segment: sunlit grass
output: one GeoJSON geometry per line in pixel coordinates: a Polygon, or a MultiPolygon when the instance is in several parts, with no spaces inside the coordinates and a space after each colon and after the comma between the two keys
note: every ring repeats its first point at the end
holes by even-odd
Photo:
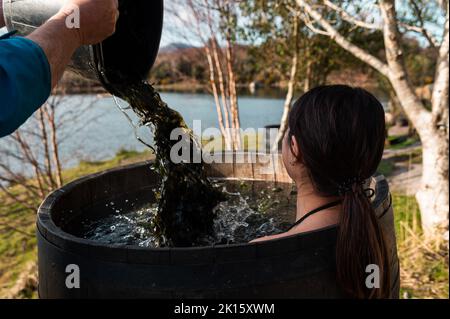
{"type": "Polygon", "coordinates": [[[396,150],[405,148],[413,145],[420,141],[418,137],[416,136],[405,137],[405,140],[400,142],[400,143],[394,145],[390,145],[390,142],[399,138],[402,138],[402,136],[389,136],[388,138],[388,142],[389,142],[386,148],[396,150]]]}
{"type": "Polygon", "coordinates": [[[419,208],[414,197],[393,194],[393,204],[395,215],[395,222],[397,239],[398,253],[400,261],[401,279],[401,298],[449,298],[449,287],[448,242],[444,241],[443,234],[425,237],[421,227],[419,208]]]}
{"type": "MultiPolygon", "coordinates": [[[[266,151],[265,137],[261,134],[257,134],[251,133],[253,134],[245,134],[241,136],[241,142],[242,140],[241,149],[244,151],[266,151]]],[[[219,152],[227,150],[226,145],[225,139],[221,136],[216,136],[209,139],[203,139],[202,144],[204,148],[204,151],[215,152],[219,152]]]]}

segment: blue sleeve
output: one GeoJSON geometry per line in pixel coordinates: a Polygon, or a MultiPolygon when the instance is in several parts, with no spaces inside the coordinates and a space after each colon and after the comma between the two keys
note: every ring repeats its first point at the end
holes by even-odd
{"type": "Polygon", "coordinates": [[[49,97],[51,90],[51,72],[49,63],[45,54],[39,45],[28,39],[19,37],[0,40],[0,138],[12,133],[28,119],[49,97]]]}

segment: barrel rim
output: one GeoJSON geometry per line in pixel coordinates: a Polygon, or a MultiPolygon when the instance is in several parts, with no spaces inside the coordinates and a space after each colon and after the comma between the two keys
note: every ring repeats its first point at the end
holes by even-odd
{"type": "MultiPolygon", "coordinates": [[[[337,234],[338,226],[333,226],[262,242],[225,245],[213,245],[197,247],[168,247],[158,248],[104,244],[91,240],[77,237],[66,232],[56,225],[52,218],[52,210],[60,198],[77,187],[102,176],[109,175],[133,169],[147,168],[151,161],[142,162],[114,168],[101,172],[89,175],[76,180],[51,193],[39,207],[37,217],[37,232],[48,242],[60,248],[79,254],[88,255],[92,258],[108,261],[150,264],[197,264],[234,262],[250,260],[257,258],[269,258],[286,254],[297,253],[301,250],[306,253],[313,250],[316,255],[329,254],[329,250],[313,245],[318,242],[328,243],[330,247],[334,245],[334,240],[337,234]]],[[[376,208],[386,209],[389,195],[384,200],[377,204],[376,208]]],[[[383,176],[379,182],[387,183],[383,176]]]]}

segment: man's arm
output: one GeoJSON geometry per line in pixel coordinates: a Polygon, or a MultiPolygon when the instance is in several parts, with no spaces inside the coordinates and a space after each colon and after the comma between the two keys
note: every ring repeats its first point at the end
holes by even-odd
{"type": "Polygon", "coordinates": [[[26,38],[16,37],[0,40],[0,137],[10,134],[26,121],[47,99],[52,89],[60,79],[66,66],[77,47],[89,44],[99,43],[114,32],[118,14],[118,0],[72,0],[62,10],[26,38]],[[80,13],[80,29],[71,29],[66,26],[66,18],[72,13],[75,5],[80,13]]]}
{"type": "Polygon", "coordinates": [[[115,27],[118,16],[118,0],[73,0],[50,19],[46,23],[31,34],[27,38],[31,40],[40,46],[46,54],[51,69],[52,79],[52,87],[56,86],[61,77],[75,50],[80,46],[98,43],[115,32],[115,27]],[[68,17],[73,14],[75,6],[79,9],[80,17],[80,28],[70,28],[65,24],[68,17]]]}
{"type": "Polygon", "coordinates": [[[0,0],[0,28],[4,27],[5,25],[4,17],[3,12],[3,2],[4,1],[0,0]]]}
{"type": "Polygon", "coordinates": [[[65,27],[65,20],[62,18],[56,17],[49,21],[45,25],[38,29],[27,37],[41,47],[47,57],[51,72],[51,88],[55,87],[64,72],[66,66],[70,61],[71,57],[74,52],[80,45],[80,41],[75,32],[65,27]]]}

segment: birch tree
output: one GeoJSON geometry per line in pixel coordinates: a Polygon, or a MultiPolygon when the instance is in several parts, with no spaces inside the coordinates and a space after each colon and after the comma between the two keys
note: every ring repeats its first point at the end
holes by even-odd
{"type": "Polygon", "coordinates": [[[288,126],[288,115],[296,94],[308,91],[313,87],[325,83],[328,76],[334,70],[345,67],[346,63],[351,59],[351,67],[355,65],[353,57],[337,45],[310,31],[302,21],[300,17],[301,13],[295,7],[295,3],[291,0],[248,0],[240,3],[241,12],[245,19],[242,27],[243,39],[248,43],[254,44],[249,52],[255,58],[257,72],[255,80],[266,85],[277,85],[286,90],[279,130],[275,141],[272,146],[272,151],[277,152],[288,126]]]}
{"type": "Polygon", "coordinates": [[[369,11],[357,6],[356,2],[332,2],[328,0],[315,1],[309,0],[295,0],[299,11],[305,18],[305,22],[312,31],[326,36],[359,59],[379,72],[388,79],[395,92],[404,111],[415,128],[421,139],[423,150],[423,171],[421,185],[416,195],[417,200],[420,207],[423,227],[426,234],[430,234],[442,228],[447,229],[448,225],[449,203],[448,165],[449,139],[448,131],[449,123],[448,113],[449,109],[449,4],[447,0],[433,1],[410,0],[402,2],[402,10],[408,9],[408,14],[401,16],[395,0],[380,0],[369,5],[366,0],[363,4],[369,11]],[[430,109],[425,105],[418,96],[410,80],[405,64],[402,44],[405,34],[411,32],[421,37],[436,51],[436,63],[433,89],[430,109]],[[378,57],[374,52],[370,52],[353,43],[339,32],[336,26],[339,22],[326,19],[326,12],[335,12],[344,23],[349,23],[355,28],[363,28],[369,30],[381,30],[383,34],[385,52],[382,58],[378,57]],[[434,16],[441,15],[442,21],[436,20],[442,33],[437,36],[433,33],[426,21],[430,5],[434,5],[434,16]]]}
{"type": "Polygon", "coordinates": [[[226,150],[239,150],[242,146],[240,131],[240,120],[237,87],[237,79],[235,71],[235,54],[234,49],[237,36],[237,14],[234,0],[182,0],[169,3],[167,9],[177,23],[177,30],[173,31],[188,41],[196,40],[201,43],[201,50],[208,64],[210,90],[213,96],[218,117],[218,122],[226,150]]]}
{"type": "MultiPolygon", "coordinates": [[[[294,98],[295,90],[298,85],[300,46],[301,31],[300,20],[297,12],[290,10],[290,0],[272,1],[260,0],[242,2],[240,6],[245,16],[249,21],[243,29],[246,39],[254,43],[262,42],[262,44],[257,45],[254,51],[258,51],[258,60],[264,61],[262,68],[273,77],[276,73],[281,75],[280,81],[286,80],[287,84],[287,91],[283,106],[283,113],[281,118],[280,127],[275,140],[272,146],[272,152],[278,152],[279,145],[287,129],[288,115],[294,98]],[[269,60],[271,65],[266,64],[269,60]]],[[[306,78],[304,84],[308,82],[306,78]]]]}

